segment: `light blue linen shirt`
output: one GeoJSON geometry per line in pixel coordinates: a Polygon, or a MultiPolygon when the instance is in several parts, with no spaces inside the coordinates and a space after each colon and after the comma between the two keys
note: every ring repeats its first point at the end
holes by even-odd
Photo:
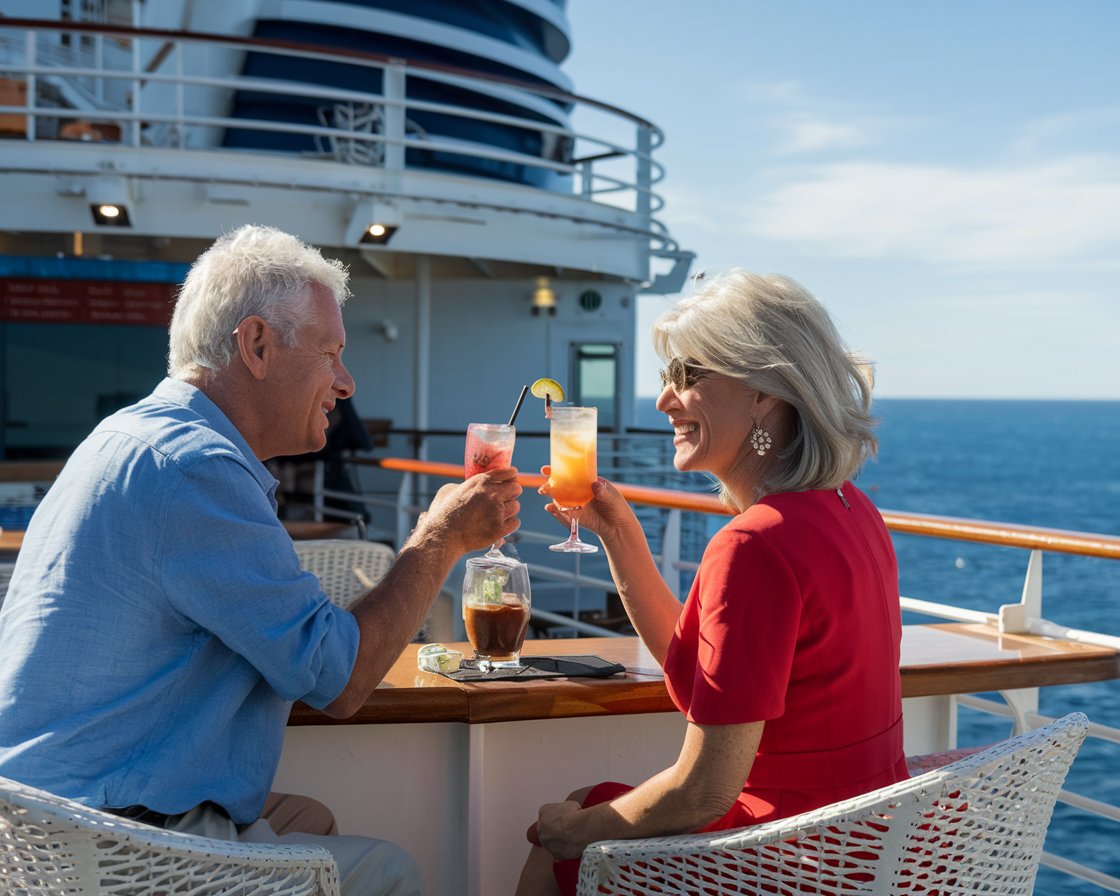
{"type": "Polygon", "coordinates": [[[356,619],[328,602],[315,577],[301,571],[288,534],[276,517],[275,481],[228,419],[202,392],[183,382],[165,379],[148,398],[105,419],[77,449],[31,519],[0,616],[0,774],[96,807],[140,805],[174,815],[209,800],[223,806],[238,824],[258,817],[277,766],[290,705],[296,698],[321,708],[338,696],[350,678],[359,640],[356,619]]]}

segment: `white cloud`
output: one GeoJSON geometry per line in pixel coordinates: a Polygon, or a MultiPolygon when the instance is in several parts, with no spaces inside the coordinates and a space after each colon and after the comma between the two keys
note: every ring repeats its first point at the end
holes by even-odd
{"type": "Polygon", "coordinates": [[[1037,119],[1026,124],[1019,139],[1013,144],[1013,151],[1022,154],[1034,153],[1073,142],[1082,148],[1095,145],[1115,148],[1120,130],[1120,105],[1107,107],[1078,110],[1059,115],[1053,115],[1037,119]]]}
{"type": "Polygon", "coordinates": [[[761,119],[762,125],[778,135],[778,153],[797,154],[853,149],[878,143],[886,132],[898,126],[898,119],[888,120],[867,115],[851,105],[833,102],[826,104],[809,95],[800,82],[784,81],[767,83],[752,82],[739,85],[738,93],[750,107],[770,107],[770,111],[761,119]]]}
{"type": "Polygon", "coordinates": [[[875,162],[847,163],[786,169],[779,175],[787,181],[751,203],[739,219],[743,231],[755,237],[796,243],[807,249],[839,256],[867,258],[900,257],[973,268],[999,268],[1079,263],[1087,259],[1120,265],[1120,214],[1120,158],[1070,157],[1063,160],[1013,168],[961,168],[875,162]]]}
{"type": "Polygon", "coordinates": [[[783,122],[782,126],[787,132],[787,151],[792,153],[815,152],[829,150],[858,148],[872,142],[869,134],[859,126],[851,124],[839,124],[816,120],[800,119],[783,122]]]}

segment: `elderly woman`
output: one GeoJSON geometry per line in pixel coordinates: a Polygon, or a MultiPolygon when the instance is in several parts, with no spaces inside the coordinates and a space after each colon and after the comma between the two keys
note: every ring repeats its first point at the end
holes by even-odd
{"type": "MultiPolygon", "coordinates": [[[[870,370],[846,350],[826,311],[808,292],[788,278],[731,271],[666,312],[653,326],[654,347],[667,364],[657,405],[674,429],[675,467],[681,471],[707,471],[718,480],[723,500],[737,515],[711,539],[683,607],[661,580],[639,523],[613,486],[601,479],[579,521],[599,535],[630,621],[663,668],[669,694],[688,722],[676,763],[636,787],[607,783],[573,793],[567,802],[544,805],[528,835],[533,847],[519,882],[519,895],[574,892],[580,854],[593,841],[735,828],[789,816],[905,779],[899,670],[900,618],[896,559],[888,533],[876,508],[850,480],[874,450],[870,370]]],[[[550,513],[566,523],[564,512],[549,504],[550,513]]]]}

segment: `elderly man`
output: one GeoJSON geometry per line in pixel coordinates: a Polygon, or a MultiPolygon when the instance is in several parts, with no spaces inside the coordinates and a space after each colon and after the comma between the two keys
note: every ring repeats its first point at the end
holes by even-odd
{"type": "Polygon", "coordinates": [[[169,375],[148,398],[105,419],[75,451],[30,523],[0,618],[0,774],[94,806],[176,830],[255,842],[320,842],[338,859],[344,892],[393,895],[421,892],[416,864],[394,844],[358,837],[308,836],[334,830],[332,818],[307,824],[317,807],[294,799],[269,799],[272,815],[262,818],[291,703],[297,698],[340,718],[359,708],[420,626],[457,558],[516,530],[520,488],[512,470],[488,472],[440,490],[384,580],[348,612],[331,605],[315,578],[301,571],[290,540],[276,515],[275,483],[262,461],[322,449],[329,415],[336,401],[353,393],[355,383],[341,360],[346,337],[340,309],[348,294],[346,269],[291,236],[270,228],[246,226],[220,239],[195,262],[183,285],[170,328],[169,375]]]}

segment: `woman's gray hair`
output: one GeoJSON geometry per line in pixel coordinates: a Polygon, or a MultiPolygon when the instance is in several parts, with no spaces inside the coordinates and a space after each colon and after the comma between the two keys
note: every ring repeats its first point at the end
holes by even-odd
{"type": "Polygon", "coordinates": [[[837,487],[854,476],[864,461],[876,453],[875,421],[871,414],[873,375],[872,366],[856,354],[848,351],[824,307],[803,286],[781,275],[759,275],[736,268],[710,281],[660,316],[651,328],[655,351],[667,362],[674,358],[736,378],[754,390],[782,399],[794,409],[792,441],[779,449],[778,462],[770,467],[760,489],[761,494],[837,487]]]}
{"type": "Polygon", "coordinates": [[[233,335],[240,322],[253,315],[263,318],[285,345],[294,345],[298,327],[308,319],[309,285],[318,284],[329,290],[341,307],[349,296],[347,268],[340,262],[324,258],[319,251],[291,235],[271,227],[246,225],[222,236],[194,262],[180,290],[169,330],[168,375],[175,378],[190,376],[208,378],[226,367],[234,357],[236,343],[233,335]]]}

